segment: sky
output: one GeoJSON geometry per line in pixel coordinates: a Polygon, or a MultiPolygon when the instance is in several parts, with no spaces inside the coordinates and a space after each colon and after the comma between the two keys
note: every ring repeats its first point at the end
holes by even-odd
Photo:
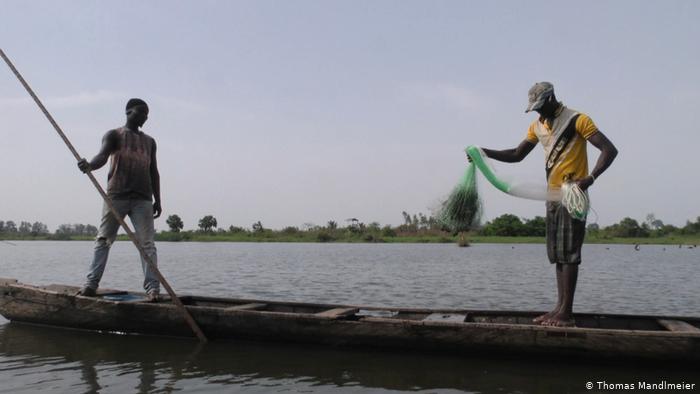
{"type": "MultiPolygon", "coordinates": [[[[191,230],[204,215],[215,215],[220,227],[249,227],[258,220],[267,228],[326,224],[330,219],[344,225],[349,218],[394,225],[402,223],[401,211],[430,213],[458,182],[466,167],[464,148],[470,144],[495,149],[513,148],[522,141],[536,114],[524,114],[528,90],[535,81],[552,81],[558,98],[570,107],[588,114],[620,151],[618,158],[590,189],[593,210],[588,222],[606,226],[629,216],[642,222],[650,212],[666,223],[680,225],[699,216],[700,135],[695,117],[700,104],[700,2],[692,1],[368,1],[9,1],[4,1],[0,18],[0,45],[44,102],[81,155],[89,159],[98,152],[104,132],[124,124],[124,106],[129,97],[141,97],[149,103],[151,115],[143,130],[157,140],[164,214],[155,224],[163,231],[167,215],[177,214],[191,230]]],[[[102,203],[92,184],[80,173],[71,154],[10,71],[0,63],[0,220],[44,222],[53,230],[62,223],[98,224],[102,203]]],[[[509,212],[528,219],[544,213],[544,202],[513,198],[482,182],[485,221],[509,212]]],[[[496,163],[499,173],[512,179],[544,184],[544,152],[539,146],[519,164],[496,163]]],[[[94,174],[105,185],[107,166],[94,174]]],[[[599,151],[589,145],[591,169],[599,151]]]]}

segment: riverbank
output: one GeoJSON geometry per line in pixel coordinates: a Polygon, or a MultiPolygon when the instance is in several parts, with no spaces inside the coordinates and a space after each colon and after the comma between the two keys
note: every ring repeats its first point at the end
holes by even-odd
{"type": "MultiPolygon", "coordinates": [[[[402,234],[386,236],[379,234],[361,234],[305,232],[301,231],[293,234],[288,234],[277,232],[251,233],[250,232],[240,233],[164,232],[156,234],[156,242],[271,242],[294,243],[458,243],[459,237],[448,233],[402,234]]],[[[700,244],[700,236],[694,235],[679,235],[660,237],[603,237],[588,235],[584,242],[588,244],[618,244],[641,245],[675,245],[685,247],[695,247],[700,244]]],[[[521,236],[498,236],[466,235],[466,240],[470,243],[477,244],[482,243],[505,244],[538,244],[546,242],[544,237],[521,236]]],[[[57,238],[50,236],[6,236],[0,238],[0,241],[10,242],[15,241],[48,240],[77,241],[90,241],[95,238],[88,236],[74,236],[57,238]]],[[[129,239],[124,235],[120,235],[118,239],[124,241],[129,239]]]]}

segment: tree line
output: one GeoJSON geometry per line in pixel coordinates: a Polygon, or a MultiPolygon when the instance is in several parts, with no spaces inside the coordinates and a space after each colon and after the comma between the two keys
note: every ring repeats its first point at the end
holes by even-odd
{"type": "MultiPolygon", "coordinates": [[[[306,232],[316,232],[320,240],[332,241],[335,235],[345,232],[350,234],[380,237],[445,235],[451,232],[433,216],[421,213],[413,214],[402,212],[403,223],[397,226],[383,225],[377,222],[365,223],[356,218],[348,218],[344,227],[332,220],[321,226],[306,222],[302,227],[289,226],[279,230],[266,229],[260,221],[255,222],[248,228],[233,226],[219,229],[217,219],[212,215],[207,215],[198,220],[198,229],[194,232],[202,234],[263,234],[267,232],[290,235],[306,232]]],[[[626,217],[619,222],[608,226],[602,227],[596,223],[587,224],[587,234],[600,238],[635,238],[658,237],[677,235],[700,235],[700,216],[693,222],[689,221],[682,227],[665,224],[653,214],[648,214],[645,220],[640,222],[632,218],[626,217]]],[[[517,237],[521,236],[544,237],[546,230],[545,217],[537,216],[531,219],[522,218],[512,214],[504,214],[475,228],[472,233],[483,236],[500,236],[517,237]]],[[[184,227],[184,223],[178,215],[170,215],[166,221],[171,233],[180,233],[184,227]]]]}
{"type": "Polygon", "coordinates": [[[75,236],[82,236],[87,237],[96,236],[98,231],[97,227],[89,224],[60,224],[53,234],[50,232],[46,224],[39,222],[34,222],[20,221],[19,226],[15,221],[9,220],[0,220],[0,236],[9,237],[29,238],[34,237],[40,237],[52,239],[68,239],[75,236]]]}
{"type": "Polygon", "coordinates": [[[604,238],[618,237],[621,238],[634,237],[638,238],[675,236],[692,235],[700,235],[700,216],[697,217],[694,222],[688,220],[684,226],[679,227],[668,224],[664,224],[662,220],[657,219],[653,213],[647,215],[645,220],[640,222],[632,218],[627,217],[615,224],[602,228],[594,223],[587,226],[588,233],[604,238]]]}
{"type": "MultiPolygon", "coordinates": [[[[246,228],[232,225],[222,229],[214,215],[206,215],[197,221],[197,230],[184,231],[184,221],[176,214],[170,216],[165,220],[169,230],[160,233],[160,240],[188,240],[195,236],[211,236],[215,235],[258,238],[281,239],[302,238],[307,241],[331,242],[337,240],[353,240],[371,242],[381,242],[384,238],[403,237],[426,237],[439,238],[446,243],[452,234],[435,217],[421,213],[412,214],[402,211],[403,223],[395,226],[381,224],[377,222],[365,223],[356,218],[347,218],[343,224],[330,219],[324,226],[305,222],[301,227],[289,226],[276,230],[265,227],[261,221],[256,221],[246,228]]],[[[700,235],[700,216],[693,222],[688,220],[684,226],[676,226],[665,223],[650,212],[642,222],[626,216],[618,223],[603,227],[595,223],[588,223],[587,232],[590,236],[601,239],[612,238],[655,238],[674,236],[693,236],[700,235]]],[[[87,224],[61,224],[52,234],[44,223],[22,221],[18,224],[12,220],[0,221],[0,238],[24,238],[71,239],[77,237],[93,237],[97,235],[97,227],[87,224]]],[[[526,236],[533,237],[544,237],[546,229],[545,219],[539,215],[529,219],[510,214],[504,214],[475,228],[471,233],[479,236],[514,237],[526,236]]]]}
{"type": "MultiPolygon", "coordinates": [[[[696,218],[695,222],[687,221],[685,225],[681,227],[665,224],[651,213],[641,222],[629,217],[625,217],[619,222],[608,226],[602,227],[596,223],[587,224],[587,234],[599,238],[645,238],[692,235],[700,235],[700,216],[696,218]]],[[[476,232],[480,235],[493,236],[544,236],[546,229],[545,218],[538,216],[532,219],[523,219],[511,214],[504,214],[485,224],[476,232]]]]}

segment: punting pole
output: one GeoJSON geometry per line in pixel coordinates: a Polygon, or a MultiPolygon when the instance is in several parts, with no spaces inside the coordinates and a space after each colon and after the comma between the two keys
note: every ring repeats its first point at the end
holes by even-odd
{"type": "MultiPolygon", "coordinates": [[[[138,250],[141,256],[155,273],[159,281],[164,287],[174,303],[182,312],[186,321],[201,342],[207,342],[207,339],[194,319],[151,259],[145,252],[139,243],[134,233],[120,216],[114,207],[110,199],[105,192],[90,170],[86,174],[102,197],[112,213],[138,250]]],[[[25,80],[21,75],[2,49],[0,49],[0,55],[52,125],[73,155],[77,161],[82,159],[66,136],[57,123],[25,80]]]]}

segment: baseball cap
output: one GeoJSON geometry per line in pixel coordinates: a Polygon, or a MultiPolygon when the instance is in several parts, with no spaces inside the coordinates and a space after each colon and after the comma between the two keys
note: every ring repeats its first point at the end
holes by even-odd
{"type": "Polygon", "coordinates": [[[529,102],[527,107],[525,111],[526,113],[541,108],[547,98],[548,98],[554,94],[554,89],[553,85],[549,82],[536,82],[533,86],[528,93],[528,98],[529,102]]]}

